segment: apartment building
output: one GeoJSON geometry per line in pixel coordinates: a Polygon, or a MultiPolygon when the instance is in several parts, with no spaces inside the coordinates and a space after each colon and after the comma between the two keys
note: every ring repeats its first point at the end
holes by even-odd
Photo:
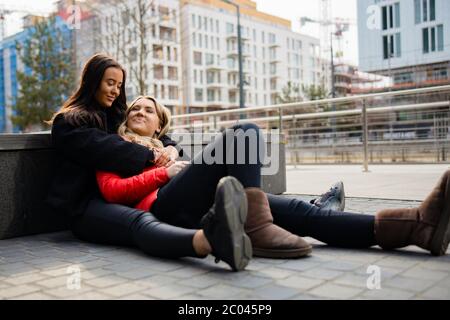
{"type": "MultiPolygon", "coordinates": [[[[184,96],[182,105],[187,106],[186,112],[197,112],[239,107],[239,69],[237,31],[237,16],[235,7],[219,0],[182,0],[180,4],[181,16],[181,35],[184,96]]],[[[275,104],[277,96],[288,81],[298,85],[320,84],[322,76],[318,39],[293,32],[290,21],[258,11],[255,2],[247,0],[233,1],[240,6],[245,100],[245,107],[275,104]]]]}
{"type": "Polygon", "coordinates": [[[381,74],[393,78],[394,88],[398,89],[450,84],[450,1],[446,0],[358,0],[359,57],[359,65],[361,70],[381,74]]]}
{"type": "MultiPolygon", "coordinates": [[[[18,45],[23,46],[32,36],[34,32],[33,25],[38,21],[43,19],[42,17],[32,16],[31,15],[24,18],[24,30],[18,33],[4,39],[0,43],[0,132],[9,133],[18,132],[18,129],[12,126],[11,117],[14,113],[13,107],[20,91],[20,84],[18,80],[17,72],[20,71],[28,75],[32,72],[23,63],[17,48],[18,45]]],[[[65,22],[60,16],[56,16],[55,19],[54,31],[58,30],[68,42],[72,42],[72,32],[65,22]]],[[[55,106],[56,109],[61,106],[55,106]]]]}
{"type": "Polygon", "coordinates": [[[174,113],[179,113],[182,102],[181,61],[179,0],[148,1],[126,0],[115,6],[107,2],[100,2],[94,7],[98,17],[99,35],[98,40],[102,51],[107,53],[119,60],[128,73],[127,85],[126,89],[129,100],[138,95],[146,94],[156,97],[174,113]]]}

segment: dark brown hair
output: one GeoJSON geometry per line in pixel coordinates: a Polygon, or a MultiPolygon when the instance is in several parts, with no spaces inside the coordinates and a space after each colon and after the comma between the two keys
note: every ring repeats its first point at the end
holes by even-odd
{"type": "Polygon", "coordinates": [[[100,113],[103,109],[96,100],[95,96],[105,72],[109,68],[114,67],[122,70],[123,74],[123,82],[120,90],[120,94],[113,103],[111,108],[116,116],[123,117],[127,108],[126,103],[126,95],[125,91],[126,73],[124,69],[119,63],[109,56],[102,54],[96,54],[88,60],[83,69],[80,86],[77,90],[52,117],[48,124],[52,124],[54,120],[58,115],[63,114],[67,122],[74,126],[81,126],[86,124],[99,126],[106,129],[106,125],[103,121],[100,113]]]}

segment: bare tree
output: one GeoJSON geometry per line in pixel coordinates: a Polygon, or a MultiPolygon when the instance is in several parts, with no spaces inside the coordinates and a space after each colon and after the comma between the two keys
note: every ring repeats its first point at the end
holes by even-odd
{"type": "Polygon", "coordinates": [[[155,37],[157,28],[161,22],[175,17],[170,15],[170,10],[165,10],[161,7],[157,7],[154,0],[107,0],[100,3],[94,3],[90,9],[101,21],[107,21],[102,29],[107,28],[107,32],[102,32],[98,34],[98,40],[102,49],[127,65],[127,69],[130,76],[130,81],[135,84],[139,94],[144,94],[147,92],[146,83],[147,74],[153,70],[153,65],[149,68],[147,65],[148,58],[151,54],[155,54],[154,47],[164,48],[167,41],[176,40],[173,35],[165,36],[160,35],[160,46],[149,45],[149,40],[155,37]]]}

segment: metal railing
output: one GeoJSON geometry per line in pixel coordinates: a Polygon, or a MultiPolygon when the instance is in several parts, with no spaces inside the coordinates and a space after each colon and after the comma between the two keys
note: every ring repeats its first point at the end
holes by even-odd
{"type": "Polygon", "coordinates": [[[218,132],[237,123],[248,122],[257,123],[264,131],[277,130],[285,136],[287,158],[288,164],[311,163],[362,163],[367,172],[369,163],[448,162],[450,158],[450,85],[445,86],[361,95],[356,96],[250,108],[226,110],[174,116],[172,129],[176,132],[184,131],[193,132],[218,132]]]}

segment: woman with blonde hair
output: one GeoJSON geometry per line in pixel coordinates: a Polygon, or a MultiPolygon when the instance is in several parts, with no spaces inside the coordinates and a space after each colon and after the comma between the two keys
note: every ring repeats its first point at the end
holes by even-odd
{"type": "MultiPolygon", "coordinates": [[[[343,212],[313,205],[294,198],[289,199],[284,197],[267,194],[261,191],[261,158],[254,164],[250,161],[251,150],[248,137],[252,132],[257,135],[256,144],[259,148],[263,143],[258,127],[252,124],[242,124],[233,127],[230,135],[226,132],[220,135],[200,153],[196,155],[191,165],[186,166],[185,162],[172,161],[167,167],[151,167],[142,173],[129,178],[123,178],[112,172],[105,171],[97,172],[97,182],[104,198],[110,202],[132,205],[139,209],[151,211],[158,219],[172,225],[188,228],[196,228],[209,219],[208,209],[215,206],[214,191],[217,184],[223,177],[233,176],[243,185],[248,205],[248,216],[245,222],[245,230],[251,240],[255,256],[275,258],[294,258],[307,255],[311,252],[311,246],[298,236],[310,236],[333,246],[359,248],[365,248],[378,245],[386,249],[400,248],[409,245],[416,245],[436,255],[445,255],[450,239],[450,170],[445,173],[436,187],[418,208],[410,209],[388,209],[380,211],[375,216],[343,212]],[[216,154],[215,163],[205,163],[206,155],[216,154]],[[237,143],[239,139],[245,139],[243,144],[237,143]],[[237,162],[239,156],[246,161],[237,162]],[[236,149],[241,144],[242,149],[236,149]]],[[[126,120],[120,127],[119,132],[125,139],[157,150],[161,145],[157,139],[168,132],[170,121],[170,113],[152,97],[137,97],[126,111],[126,120]]],[[[252,149],[258,155],[262,154],[256,149],[252,149]]],[[[236,205],[231,201],[228,206],[236,205]]]]}

